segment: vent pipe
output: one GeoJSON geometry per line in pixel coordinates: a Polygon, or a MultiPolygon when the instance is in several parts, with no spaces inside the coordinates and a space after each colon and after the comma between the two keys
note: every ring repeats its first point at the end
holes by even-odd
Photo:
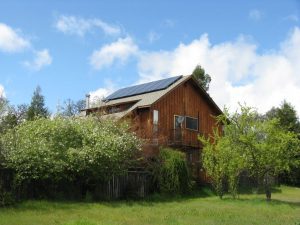
{"type": "Polygon", "coordinates": [[[90,94],[86,94],[86,109],[89,109],[90,107],[90,94]]]}

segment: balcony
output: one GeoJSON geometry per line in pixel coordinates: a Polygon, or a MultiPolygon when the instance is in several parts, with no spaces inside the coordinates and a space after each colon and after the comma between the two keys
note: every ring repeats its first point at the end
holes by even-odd
{"type": "Polygon", "coordinates": [[[168,141],[168,145],[176,147],[186,146],[191,147],[200,147],[200,143],[198,139],[198,135],[202,134],[200,132],[186,129],[172,129],[169,134],[168,141]]]}

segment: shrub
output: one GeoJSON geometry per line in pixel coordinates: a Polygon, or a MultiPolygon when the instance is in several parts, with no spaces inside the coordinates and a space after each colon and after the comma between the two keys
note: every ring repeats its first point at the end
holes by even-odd
{"type": "Polygon", "coordinates": [[[39,180],[48,180],[52,182],[56,182],[65,179],[72,180],[80,178],[85,182],[92,180],[108,180],[112,175],[123,173],[131,164],[132,159],[140,148],[140,143],[136,136],[128,130],[128,124],[117,124],[112,121],[101,121],[91,118],[78,118],[72,119],[58,118],[50,119],[43,118],[33,121],[27,121],[6,133],[1,139],[3,145],[5,161],[5,166],[14,170],[16,174],[16,180],[19,182],[39,180]]]}
{"type": "Polygon", "coordinates": [[[15,201],[11,192],[7,192],[2,190],[1,189],[0,187],[0,207],[6,206],[14,204],[15,201]]]}
{"type": "Polygon", "coordinates": [[[161,193],[180,194],[186,193],[190,191],[191,187],[191,179],[189,169],[185,158],[185,154],[177,150],[169,148],[162,148],[156,161],[155,165],[152,170],[153,176],[155,181],[157,182],[158,188],[161,193]]]}

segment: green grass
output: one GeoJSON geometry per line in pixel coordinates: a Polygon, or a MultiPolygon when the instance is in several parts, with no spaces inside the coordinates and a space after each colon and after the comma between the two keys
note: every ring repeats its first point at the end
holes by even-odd
{"type": "Polygon", "coordinates": [[[189,197],[177,197],[171,198],[155,196],[146,201],[124,201],[93,203],[75,202],[28,201],[19,204],[13,207],[0,209],[0,225],[101,225],[99,224],[112,225],[160,224],[158,225],[170,224],[174,225],[181,224],[191,225],[196,224],[211,224],[250,225],[260,224],[267,225],[271,224],[300,225],[300,188],[287,187],[283,186],[272,195],[273,200],[269,203],[265,201],[264,195],[245,194],[241,195],[239,199],[232,199],[228,196],[221,200],[214,196],[207,190],[189,197]]]}

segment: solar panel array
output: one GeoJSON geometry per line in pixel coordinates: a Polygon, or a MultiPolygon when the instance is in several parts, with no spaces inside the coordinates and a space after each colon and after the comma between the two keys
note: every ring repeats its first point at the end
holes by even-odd
{"type": "Polygon", "coordinates": [[[175,76],[177,77],[173,77],[160,80],[142,84],[129,87],[120,89],[110,95],[103,100],[105,101],[112,100],[121,98],[133,96],[146,93],[157,91],[165,89],[174,83],[182,77],[183,76],[175,76]]]}

